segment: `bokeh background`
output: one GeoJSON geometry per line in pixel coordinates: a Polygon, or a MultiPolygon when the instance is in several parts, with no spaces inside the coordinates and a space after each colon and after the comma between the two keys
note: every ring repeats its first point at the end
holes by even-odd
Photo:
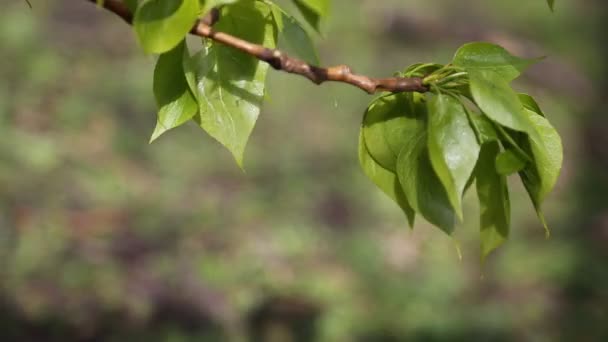
{"type": "Polygon", "coordinates": [[[385,76],[416,62],[446,62],[463,42],[478,40],[497,42],[519,56],[549,56],[517,84],[518,89],[535,95],[564,138],[565,164],[558,186],[544,207],[554,235],[547,240],[518,179],[513,178],[513,226],[511,239],[482,265],[478,245],[478,209],[474,192],[467,196],[465,220],[451,239],[419,219],[414,231],[408,228],[400,210],[373,186],[358,168],[357,139],[361,116],[370,97],[357,89],[337,84],[316,86],[303,79],[274,72],[269,77],[268,97],[247,151],[244,174],[225,150],[192,123],[170,132],[153,144],[147,144],[156,120],[151,85],[154,57],[142,54],[127,24],[84,1],[32,1],[32,11],[23,0],[4,0],[0,15],[0,341],[608,341],[608,46],[606,42],[608,4],[603,0],[557,0],[557,11],[552,15],[543,0],[434,0],[334,0],[332,15],[318,44],[324,65],[347,63],[360,73],[385,76]],[[463,260],[458,257],[456,242],[462,244],[463,260]]]}

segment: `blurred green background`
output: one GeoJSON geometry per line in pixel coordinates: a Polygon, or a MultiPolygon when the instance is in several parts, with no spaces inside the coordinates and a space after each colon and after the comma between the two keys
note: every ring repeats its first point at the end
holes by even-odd
{"type": "Polygon", "coordinates": [[[371,98],[358,89],[338,84],[316,86],[299,77],[271,72],[267,99],[246,154],[244,174],[225,150],[192,123],[170,132],[151,145],[147,143],[156,121],[151,85],[154,57],[141,53],[129,27],[112,15],[84,1],[32,1],[32,10],[21,0],[8,0],[0,14],[0,341],[608,341],[608,117],[606,113],[608,82],[606,28],[608,5],[604,0],[557,0],[557,13],[551,14],[543,0],[432,0],[334,0],[332,16],[318,45],[324,65],[347,63],[361,73],[383,76],[416,62],[448,62],[458,46],[467,41],[481,40],[499,43],[520,56],[549,56],[531,69],[516,88],[535,95],[564,138],[565,164],[558,186],[544,207],[554,235],[547,241],[519,181],[514,178],[512,238],[482,265],[479,258],[476,194],[467,195],[466,220],[456,231],[455,240],[462,245],[463,257],[460,261],[454,241],[420,219],[412,232],[399,209],[373,186],[358,168],[357,139],[362,112],[371,98]]]}

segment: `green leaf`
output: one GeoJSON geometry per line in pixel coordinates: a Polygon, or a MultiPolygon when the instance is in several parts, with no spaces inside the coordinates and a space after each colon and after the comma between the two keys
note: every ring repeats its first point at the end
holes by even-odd
{"type": "Polygon", "coordinates": [[[180,44],[170,51],[160,55],[155,68],[154,73],[153,89],[156,101],[159,109],[157,125],[151,138],[151,142],[158,138],[161,134],[190,120],[198,112],[198,105],[189,87],[185,77],[182,62],[187,49],[184,40],[180,44]]]}
{"type": "Polygon", "coordinates": [[[477,166],[475,170],[476,185],[480,207],[480,230],[482,257],[484,258],[492,251],[502,244],[509,237],[510,223],[510,203],[508,190],[506,176],[498,174],[494,166],[494,162],[499,151],[499,146],[497,142],[493,142],[482,146],[477,166]]]}
{"type": "Polygon", "coordinates": [[[193,25],[199,14],[199,4],[198,0],[144,0],[139,5],[134,17],[133,25],[144,51],[148,53],[162,53],[170,50],[182,41],[193,25]]]}
{"type": "Polygon", "coordinates": [[[330,0],[294,0],[306,6],[323,17],[328,15],[330,7],[330,0]]]}
{"type": "Polygon", "coordinates": [[[293,0],[296,6],[300,11],[307,22],[314,28],[318,31],[320,31],[320,26],[321,18],[325,17],[328,15],[330,7],[330,0],[293,0]]]}
{"type": "Polygon", "coordinates": [[[429,115],[428,136],[428,145],[430,158],[433,168],[444,186],[451,204],[461,221],[463,217],[462,208],[462,198],[465,187],[475,167],[480,149],[475,132],[471,127],[465,109],[458,99],[450,95],[440,94],[428,96],[428,111],[429,115]]]}
{"type": "MultiPolygon", "coordinates": [[[[500,137],[499,139],[501,143],[505,148],[513,150],[521,159],[527,162],[532,162],[533,160],[532,155],[521,148],[521,144],[517,142],[518,138],[525,139],[526,134],[509,130],[499,125],[496,125],[497,131],[500,137]]],[[[538,135],[538,132],[534,131],[535,135],[538,135]]]]}
{"type": "Polygon", "coordinates": [[[201,12],[203,15],[208,13],[212,8],[217,7],[219,8],[220,6],[227,5],[235,3],[240,0],[201,0],[201,12]]]}
{"type": "Polygon", "coordinates": [[[445,190],[431,164],[427,147],[427,137],[425,132],[422,130],[411,137],[409,142],[404,146],[398,157],[397,164],[397,173],[399,181],[403,187],[405,195],[413,209],[432,224],[438,227],[448,234],[452,233],[454,229],[456,221],[456,215],[445,190]]]}
{"type": "Polygon", "coordinates": [[[530,121],[529,117],[525,114],[523,105],[520,101],[517,94],[503,78],[496,72],[489,70],[469,70],[469,77],[471,93],[475,102],[484,114],[494,121],[513,130],[534,134],[534,130],[530,121]]]}
{"type": "Polygon", "coordinates": [[[469,71],[491,71],[497,74],[508,82],[516,78],[530,65],[535,63],[540,59],[524,59],[512,55],[505,49],[497,45],[481,42],[475,42],[466,44],[459,48],[454,56],[453,63],[456,66],[461,67],[469,71]]]}
{"type": "Polygon", "coordinates": [[[484,115],[479,114],[471,111],[465,108],[469,121],[475,132],[477,137],[478,143],[481,145],[486,143],[495,141],[499,141],[498,134],[495,129],[493,123],[484,115]]]}
{"type": "Polygon", "coordinates": [[[519,154],[512,150],[506,150],[498,154],[495,162],[496,170],[499,174],[507,176],[520,171],[523,170],[526,165],[526,161],[519,156],[519,154]]]}
{"type": "Polygon", "coordinates": [[[538,104],[534,98],[527,94],[521,93],[517,95],[519,99],[526,109],[530,110],[544,117],[545,116],[543,112],[538,104]]]}
{"type": "MultiPolygon", "coordinates": [[[[259,114],[265,91],[265,80],[269,66],[246,54],[229,47],[209,41],[207,46],[193,57],[187,65],[187,79],[193,74],[195,79],[194,93],[199,103],[199,116],[194,118],[204,130],[230,150],[238,164],[242,167],[244,150],[259,114]]],[[[239,20],[220,20],[216,25],[217,30],[231,34],[251,42],[273,48],[276,44],[277,33],[268,7],[258,2],[244,1],[223,7],[222,18],[239,18],[239,20]]]]}
{"type": "Polygon", "coordinates": [[[280,35],[279,41],[281,46],[284,46],[285,50],[292,53],[296,56],[311,64],[318,65],[319,61],[317,53],[311,38],[307,31],[303,27],[301,23],[294,17],[288,14],[277,5],[273,3],[269,3],[280,35]]]}
{"type": "Polygon", "coordinates": [[[546,197],[554,187],[559,177],[561,170],[563,159],[563,150],[560,136],[546,118],[530,110],[526,110],[538,134],[537,135],[528,137],[523,135],[519,139],[524,151],[532,154],[535,162],[530,164],[520,172],[521,179],[531,198],[539,217],[548,233],[549,233],[541,208],[542,203],[546,197]]]}
{"type": "Polygon", "coordinates": [[[374,159],[383,167],[395,173],[397,157],[404,145],[417,133],[424,129],[425,125],[424,118],[427,112],[422,103],[420,94],[396,94],[381,97],[373,101],[368,108],[364,116],[362,129],[368,150],[374,159]]]}
{"type": "MultiPolygon", "coordinates": [[[[549,122],[547,119],[531,111],[527,110],[526,111],[539,135],[540,139],[533,137],[529,137],[529,149],[534,157],[535,163],[540,182],[536,189],[534,197],[539,204],[544,200],[546,196],[553,188],[556,183],[560,173],[563,160],[563,150],[560,136],[553,126],[549,122]]],[[[528,150],[527,145],[523,150],[528,150]]]]}
{"type": "Polygon", "coordinates": [[[125,5],[128,7],[131,12],[131,13],[135,13],[136,10],[138,5],[138,0],[124,0],[125,5]]]}
{"type": "Polygon", "coordinates": [[[359,136],[359,158],[360,164],[365,174],[387,195],[401,207],[407,218],[410,227],[413,227],[415,218],[415,213],[409,204],[406,198],[402,188],[398,180],[396,175],[392,172],[384,168],[373,159],[367,149],[362,131],[359,136]]]}

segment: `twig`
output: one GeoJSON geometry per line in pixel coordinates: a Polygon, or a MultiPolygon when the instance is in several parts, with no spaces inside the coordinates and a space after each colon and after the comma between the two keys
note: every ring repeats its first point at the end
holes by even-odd
{"type": "MultiPolygon", "coordinates": [[[[371,94],[381,91],[396,93],[403,92],[426,92],[430,89],[422,83],[422,78],[414,77],[410,78],[404,77],[376,78],[355,74],[347,65],[341,65],[325,68],[315,66],[296,58],[291,57],[279,50],[267,48],[241,39],[226,33],[215,31],[211,26],[218,18],[219,11],[213,11],[202,19],[197,20],[190,32],[191,34],[207,38],[239,50],[271,65],[274,69],[304,76],[316,84],[320,84],[329,81],[346,83],[357,87],[371,94]]],[[[119,0],[104,0],[103,7],[119,16],[128,23],[132,25],[133,15],[125,5],[119,0]]],[[[87,0],[96,4],[97,0],[87,0]]]]}

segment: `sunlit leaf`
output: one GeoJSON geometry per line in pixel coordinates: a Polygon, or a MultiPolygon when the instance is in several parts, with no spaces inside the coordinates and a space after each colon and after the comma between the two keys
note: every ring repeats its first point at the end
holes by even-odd
{"type": "MultiPolygon", "coordinates": [[[[200,114],[195,118],[202,128],[231,151],[238,164],[242,167],[243,157],[246,144],[256,122],[264,96],[266,75],[269,66],[246,54],[224,45],[209,42],[208,46],[195,55],[187,66],[187,75],[193,74],[195,78],[195,95],[199,103],[200,114]]],[[[239,20],[220,20],[216,25],[217,30],[231,34],[252,42],[273,48],[276,44],[277,33],[268,7],[262,3],[245,1],[223,7],[222,18],[239,18],[239,20]]]]}
{"type": "Polygon", "coordinates": [[[139,39],[141,45],[146,52],[151,53],[163,53],[173,48],[180,42],[181,42],[192,27],[199,14],[199,4],[198,0],[143,0],[139,5],[134,16],[133,25],[139,39]]]}

